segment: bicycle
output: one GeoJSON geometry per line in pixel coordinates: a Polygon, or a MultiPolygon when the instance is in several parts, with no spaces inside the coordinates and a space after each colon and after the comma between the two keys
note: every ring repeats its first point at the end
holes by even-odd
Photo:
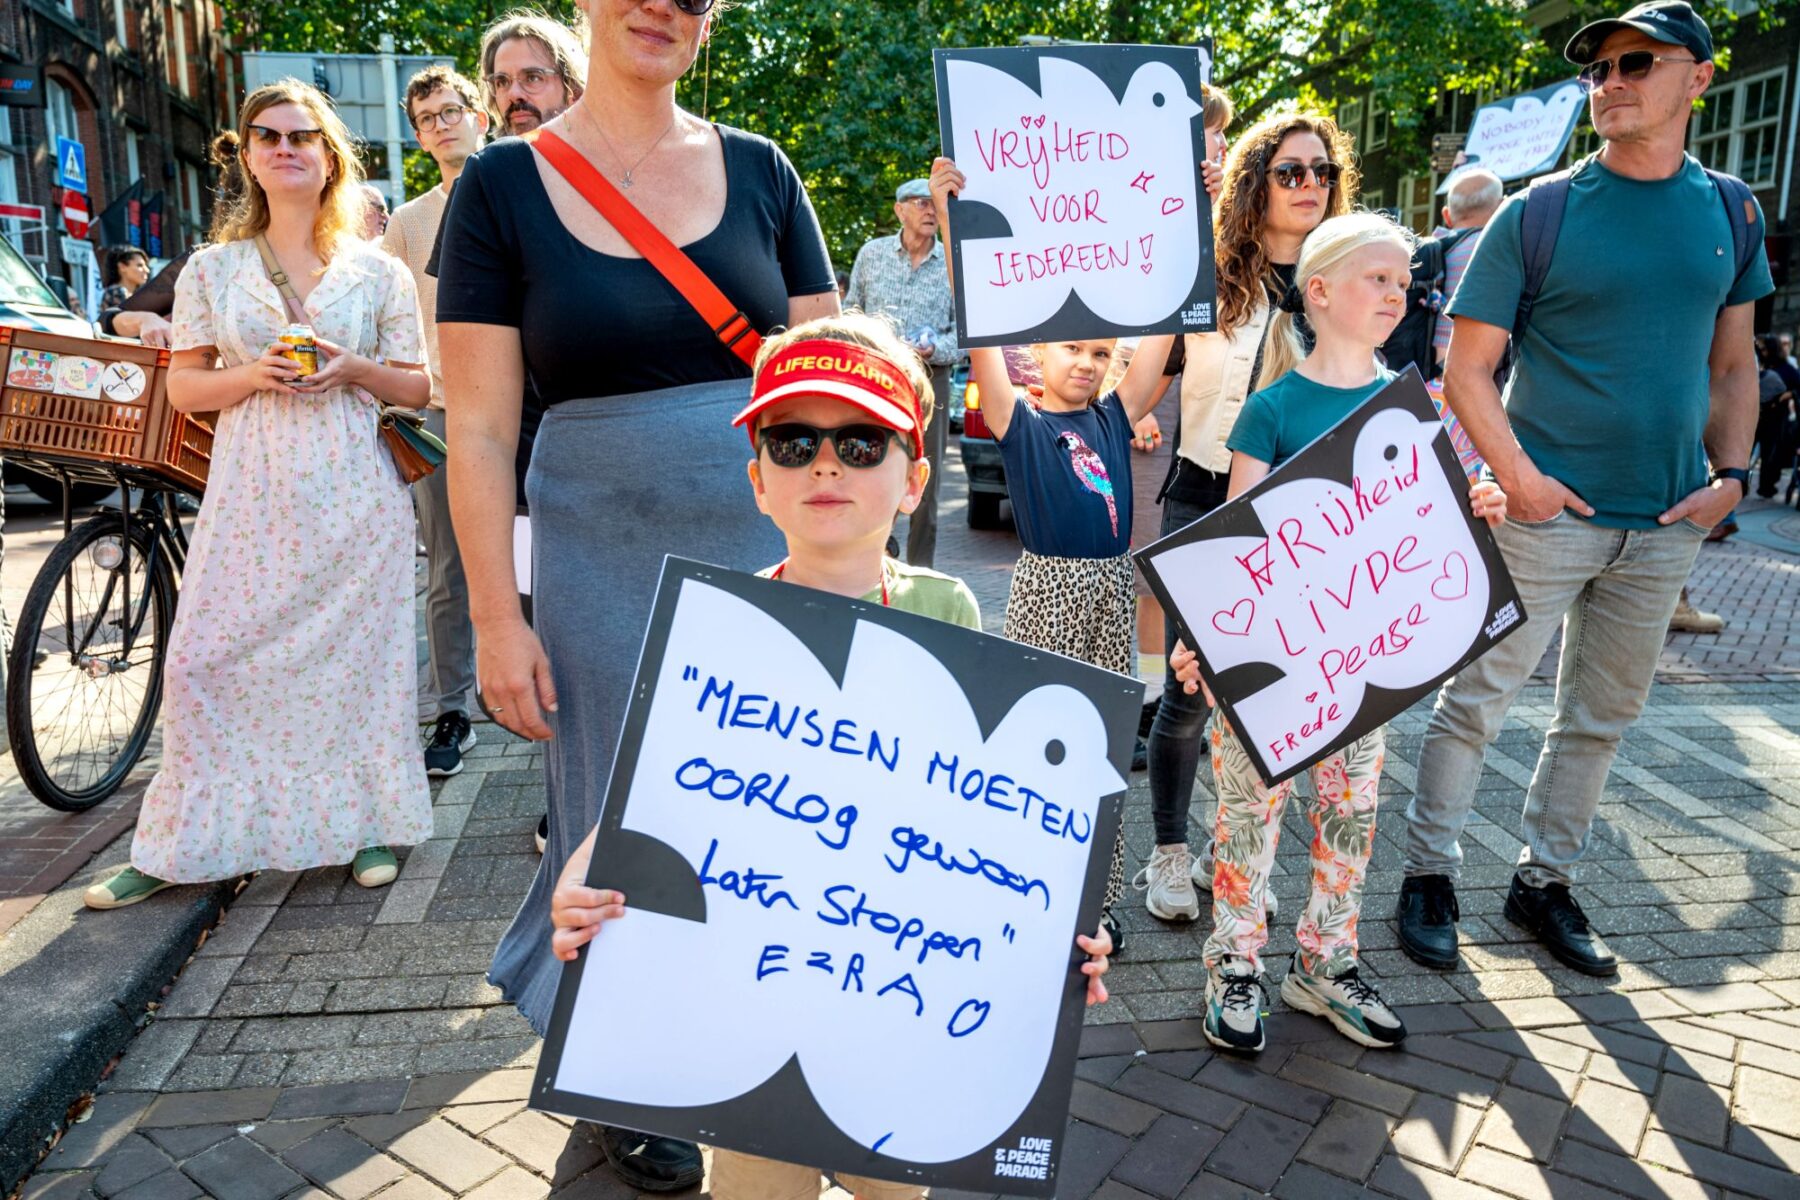
{"type": "Polygon", "coordinates": [[[48,807],[71,812],[87,810],[114,794],[147,750],[162,700],[163,663],[189,544],[176,496],[192,493],[150,473],[118,465],[45,463],[64,482],[63,536],[36,575],[18,615],[8,661],[5,691],[7,734],[22,781],[48,807]],[[71,484],[99,476],[118,484],[119,505],[74,524],[70,500],[71,484]]]}

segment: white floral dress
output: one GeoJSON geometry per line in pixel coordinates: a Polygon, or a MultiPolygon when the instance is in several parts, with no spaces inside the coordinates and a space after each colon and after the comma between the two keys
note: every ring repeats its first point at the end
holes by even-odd
{"type": "MultiPolygon", "coordinates": [[[[363,846],[420,843],[432,832],[430,800],[416,728],[413,591],[415,541],[411,500],[376,432],[376,406],[349,388],[314,396],[260,392],[219,415],[206,496],[194,528],[165,666],[164,766],[144,795],[132,851],[133,866],[155,877],[180,882],[212,881],[260,869],[297,869],[348,862],[363,846]]],[[[227,368],[254,361],[290,321],[251,241],[236,241],[196,252],[178,280],[173,318],[173,349],[215,346],[227,368]]],[[[413,281],[403,264],[372,247],[356,244],[339,251],[303,305],[318,336],[364,355],[404,363],[423,362],[423,337],[413,281]]]]}

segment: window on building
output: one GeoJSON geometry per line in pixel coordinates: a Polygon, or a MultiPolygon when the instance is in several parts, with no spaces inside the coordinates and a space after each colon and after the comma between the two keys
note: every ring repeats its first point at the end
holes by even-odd
{"type": "Polygon", "coordinates": [[[1429,235],[1436,223],[1435,189],[1438,179],[1435,173],[1403,176],[1400,186],[1402,222],[1421,236],[1429,235]]]}
{"type": "Polygon", "coordinates": [[[1704,107],[1697,111],[1689,128],[1692,153],[1706,166],[1736,175],[1754,188],[1774,186],[1777,176],[1777,155],[1786,78],[1785,71],[1779,70],[1712,89],[1706,96],[1704,107]]]}
{"type": "MultiPolygon", "coordinates": [[[[11,112],[8,108],[0,107],[0,203],[19,203],[15,161],[8,149],[12,144],[11,112]]],[[[23,249],[20,222],[13,218],[0,219],[0,233],[17,248],[23,249]]]]}
{"type": "Polygon", "coordinates": [[[132,47],[132,40],[130,36],[132,16],[128,9],[126,0],[112,0],[115,18],[115,36],[121,51],[130,51],[132,47]]]}
{"type": "Polygon", "coordinates": [[[1363,190],[1359,201],[1363,206],[1372,211],[1382,211],[1394,215],[1387,205],[1385,189],[1363,190]]]}
{"type": "Polygon", "coordinates": [[[48,146],[52,154],[58,137],[81,140],[74,92],[67,85],[56,79],[46,79],[46,117],[48,146]]]}
{"type": "Polygon", "coordinates": [[[202,204],[201,172],[195,165],[183,162],[181,166],[182,208],[187,246],[197,245],[203,240],[206,228],[202,204]]]}
{"type": "Polygon", "coordinates": [[[1379,98],[1371,97],[1369,104],[1369,117],[1368,148],[1372,150],[1384,148],[1388,142],[1389,122],[1389,114],[1379,98]]]}
{"type": "Polygon", "coordinates": [[[1360,99],[1343,103],[1338,110],[1337,121],[1340,129],[1350,136],[1359,146],[1363,136],[1364,102],[1360,99]]]}
{"type": "Polygon", "coordinates": [[[189,79],[187,46],[187,20],[180,0],[172,0],[170,7],[169,39],[171,50],[168,61],[172,77],[170,81],[181,96],[189,96],[191,92],[189,79]]]}
{"type": "Polygon", "coordinates": [[[142,177],[141,158],[141,136],[134,130],[127,129],[125,137],[126,167],[126,187],[142,177]]]}

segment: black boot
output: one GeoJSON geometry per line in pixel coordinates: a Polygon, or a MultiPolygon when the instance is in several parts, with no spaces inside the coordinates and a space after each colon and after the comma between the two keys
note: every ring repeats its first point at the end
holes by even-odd
{"type": "Polygon", "coordinates": [[[1453,884],[1447,875],[1431,874],[1405,878],[1398,900],[1397,913],[1400,946],[1409,957],[1421,965],[1440,970],[1454,969],[1458,961],[1458,941],[1455,924],[1460,915],[1453,884]]]}
{"type": "Polygon", "coordinates": [[[645,1192],[666,1192],[684,1190],[700,1183],[704,1172],[699,1146],[686,1140],[641,1133],[617,1127],[594,1125],[598,1140],[608,1162],[619,1179],[632,1188],[645,1192]]]}
{"type": "Polygon", "coordinates": [[[1505,916],[1516,925],[1533,933],[1552,955],[1567,966],[1590,976],[1606,977],[1617,974],[1617,961],[1599,936],[1591,931],[1587,918],[1565,884],[1553,884],[1534,889],[1515,874],[1504,909],[1505,916]]]}

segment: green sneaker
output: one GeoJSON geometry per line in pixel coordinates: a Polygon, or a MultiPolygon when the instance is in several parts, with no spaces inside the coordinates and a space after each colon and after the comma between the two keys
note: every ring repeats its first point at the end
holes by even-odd
{"type": "Polygon", "coordinates": [[[110,878],[86,889],[82,899],[87,908],[98,910],[111,910],[135,904],[162,890],[175,886],[172,882],[159,879],[128,866],[110,878]]]}
{"type": "Polygon", "coordinates": [[[398,861],[392,850],[385,846],[375,846],[362,849],[356,855],[352,864],[352,875],[357,883],[366,888],[382,887],[394,881],[398,873],[398,861]]]}
{"type": "Polygon", "coordinates": [[[1407,1036],[1404,1023],[1383,1000],[1372,984],[1362,979],[1355,966],[1335,977],[1315,976],[1302,971],[1296,954],[1280,989],[1281,998],[1291,1008],[1323,1017],[1345,1036],[1362,1045],[1373,1048],[1388,1048],[1398,1045],[1407,1036]]]}

